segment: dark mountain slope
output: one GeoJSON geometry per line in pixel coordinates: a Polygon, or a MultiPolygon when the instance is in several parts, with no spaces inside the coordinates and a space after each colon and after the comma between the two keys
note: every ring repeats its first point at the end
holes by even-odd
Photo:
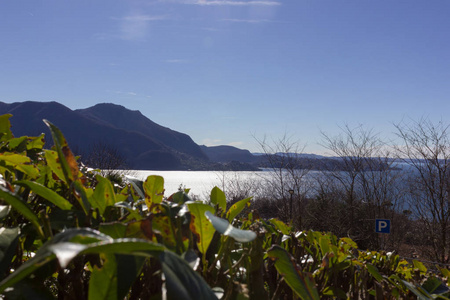
{"type": "Polygon", "coordinates": [[[148,136],[138,132],[117,128],[107,122],[97,119],[91,117],[87,117],[80,113],[72,110],[56,102],[26,102],[9,104],[0,102],[0,114],[10,113],[14,116],[11,119],[12,129],[13,133],[17,136],[27,135],[32,136],[46,133],[46,140],[51,141],[50,132],[42,121],[42,119],[47,119],[60,128],[66,137],[72,149],[79,153],[87,153],[92,145],[98,142],[114,146],[123,155],[127,158],[130,168],[143,169],[182,169],[187,168],[183,160],[190,159],[189,154],[178,153],[162,143],[148,136]]]}
{"type": "Polygon", "coordinates": [[[136,132],[150,137],[154,140],[173,149],[178,152],[184,153],[197,158],[205,160],[208,158],[196,143],[187,135],[159,125],[155,123],[140,113],[142,112],[129,110],[122,106],[113,104],[103,103],[89,108],[76,110],[75,111],[94,121],[108,124],[113,127],[126,130],[132,132],[136,132]]]}

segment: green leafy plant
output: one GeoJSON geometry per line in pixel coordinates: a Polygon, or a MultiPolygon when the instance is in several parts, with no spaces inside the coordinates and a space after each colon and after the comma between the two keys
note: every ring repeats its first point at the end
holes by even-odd
{"type": "Polygon", "coordinates": [[[258,299],[391,298],[447,299],[450,295],[448,287],[450,272],[444,268],[433,274],[420,261],[407,262],[395,254],[372,251],[361,251],[350,238],[339,238],[332,234],[312,231],[294,231],[292,227],[276,219],[264,220],[259,218],[257,212],[248,212],[253,199],[247,198],[236,202],[227,209],[227,200],[223,191],[216,187],[212,189],[209,201],[205,202],[192,200],[187,189],[168,196],[164,195],[164,179],[159,176],[150,176],[143,181],[129,177],[125,178],[122,185],[114,185],[109,179],[80,166],[62,132],[52,123],[45,121],[51,132],[54,144],[53,149],[44,149],[44,136],[15,138],[10,130],[9,114],[0,117],[0,294],[9,299],[37,298],[42,299],[149,299],[258,299]]]}

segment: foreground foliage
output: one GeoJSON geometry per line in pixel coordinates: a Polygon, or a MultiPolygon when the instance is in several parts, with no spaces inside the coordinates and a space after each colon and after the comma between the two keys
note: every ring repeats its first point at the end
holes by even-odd
{"type": "Polygon", "coordinates": [[[223,192],[217,188],[212,189],[209,202],[193,201],[189,196],[189,190],[182,190],[168,197],[164,197],[164,178],[150,175],[145,181],[128,178],[127,183],[121,186],[79,165],[62,133],[48,121],[54,144],[53,149],[44,149],[44,136],[15,138],[10,130],[9,115],[0,116],[0,171],[2,178],[0,189],[0,293],[9,299],[228,299],[321,299],[328,298],[377,299],[394,298],[447,299],[450,295],[449,289],[450,271],[441,268],[431,274],[420,261],[407,262],[395,254],[371,251],[361,251],[350,238],[337,238],[334,234],[309,231],[295,231],[288,225],[276,219],[262,220],[257,212],[243,213],[244,209],[251,205],[251,197],[241,200],[229,206],[223,192]]]}

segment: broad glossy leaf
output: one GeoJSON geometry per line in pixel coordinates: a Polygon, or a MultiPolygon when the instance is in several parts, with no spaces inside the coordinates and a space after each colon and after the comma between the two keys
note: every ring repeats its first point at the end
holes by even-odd
{"type": "Polygon", "coordinates": [[[9,205],[0,205],[0,220],[7,216],[9,214],[11,206],[9,205]]]}
{"type": "Polygon", "coordinates": [[[93,192],[92,189],[86,188],[82,185],[80,181],[76,181],[72,183],[76,193],[74,193],[77,199],[86,215],[87,215],[89,211],[91,208],[91,201],[93,192]]]}
{"type": "Polygon", "coordinates": [[[139,196],[141,199],[145,199],[143,184],[144,183],[140,180],[131,176],[126,175],[125,177],[127,181],[128,181],[139,196]]]}
{"type": "Polygon", "coordinates": [[[215,212],[214,208],[206,204],[198,202],[192,202],[187,204],[188,208],[191,213],[191,218],[190,227],[192,234],[196,236],[198,249],[203,254],[205,254],[210,244],[214,234],[215,230],[212,224],[204,214],[208,211],[213,214],[215,212]]]}
{"type": "Polygon", "coordinates": [[[28,137],[27,150],[38,149],[42,149],[45,143],[45,135],[43,134],[39,135],[41,136],[33,137],[28,137]]]}
{"type": "Polygon", "coordinates": [[[160,253],[166,249],[163,245],[159,244],[153,242],[140,239],[124,238],[126,239],[117,239],[108,241],[104,241],[92,244],[91,243],[81,254],[96,253],[126,254],[138,255],[147,257],[152,256],[156,256],[160,253]]]}
{"type": "Polygon", "coordinates": [[[88,247],[86,244],[82,244],[69,242],[62,242],[49,246],[48,251],[55,254],[57,259],[58,259],[59,264],[62,268],[66,268],[67,266],[73,258],[77,256],[77,255],[88,247]]]}
{"type": "Polygon", "coordinates": [[[434,298],[425,290],[421,287],[416,286],[408,281],[402,280],[403,283],[407,288],[409,290],[417,296],[417,299],[423,300],[427,300],[432,299],[434,298]]]}
{"type": "Polygon", "coordinates": [[[171,221],[168,216],[160,215],[155,215],[152,219],[152,226],[151,230],[155,232],[160,234],[163,240],[163,244],[168,247],[172,248],[176,246],[177,241],[175,236],[172,230],[172,226],[171,221]]]}
{"type": "Polygon", "coordinates": [[[7,288],[19,282],[44,265],[50,262],[56,258],[56,254],[52,251],[56,248],[63,260],[64,264],[69,257],[74,257],[83,249],[86,244],[94,243],[103,240],[111,240],[111,238],[104,235],[97,231],[87,228],[78,228],[76,229],[70,229],[56,235],[55,235],[53,239],[47,242],[36,252],[35,256],[27,261],[5,279],[0,282],[0,294],[7,288]],[[62,245],[66,246],[70,241],[76,245],[80,245],[80,247],[75,246],[70,248],[72,252],[63,249],[62,245]]]}
{"type": "Polygon", "coordinates": [[[381,275],[376,267],[370,264],[367,264],[367,269],[372,276],[379,282],[382,282],[383,280],[383,279],[382,275],[381,275]]]}
{"type": "Polygon", "coordinates": [[[71,229],[57,235],[39,249],[34,257],[29,260],[18,269],[0,283],[0,294],[8,287],[18,282],[27,277],[43,265],[48,263],[57,258],[61,267],[65,267],[77,255],[98,253],[113,254],[132,254],[142,256],[158,256],[161,252],[165,251],[165,247],[159,244],[137,239],[118,239],[114,240],[94,230],[84,228],[80,229],[71,229]]]}
{"type": "Polygon", "coordinates": [[[74,156],[70,149],[66,140],[64,136],[58,127],[57,127],[47,120],[43,119],[44,123],[49,127],[55,146],[56,151],[58,154],[59,161],[65,178],[67,183],[69,183],[77,179],[79,171],[78,165],[74,156]]]}
{"type": "Polygon", "coordinates": [[[99,229],[100,232],[111,237],[115,239],[121,238],[125,238],[126,237],[127,225],[119,222],[116,222],[112,223],[106,223],[100,224],[99,229]]]}
{"type": "Polygon", "coordinates": [[[23,137],[13,138],[8,141],[8,149],[10,150],[14,150],[17,152],[21,152],[24,150],[26,150],[26,146],[27,138],[26,136],[21,136],[23,137]]]}
{"type": "Polygon", "coordinates": [[[222,234],[226,236],[230,236],[238,242],[249,242],[253,241],[256,237],[256,233],[252,231],[248,230],[244,230],[238,229],[232,226],[227,220],[215,216],[209,211],[205,211],[205,215],[210,221],[213,225],[216,230],[222,234]]]}
{"type": "Polygon", "coordinates": [[[415,260],[413,260],[413,262],[414,268],[419,270],[421,274],[426,274],[427,270],[427,269],[423,263],[419,261],[415,260]]]}
{"type": "Polygon", "coordinates": [[[11,166],[27,175],[32,178],[36,178],[39,174],[39,170],[35,166],[31,164],[31,162],[30,158],[24,155],[20,154],[5,152],[4,153],[0,153],[0,161],[3,161],[6,165],[7,166],[11,166]]]}
{"type": "Polygon", "coordinates": [[[96,178],[98,182],[96,186],[93,194],[90,199],[90,203],[93,208],[98,208],[101,215],[103,215],[107,206],[113,206],[116,202],[115,194],[113,186],[109,180],[101,176],[97,175],[96,178]]]}
{"type": "Polygon", "coordinates": [[[39,218],[37,216],[21,198],[14,194],[2,186],[0,186],[0,198],[9,204],[27,219],[28,219],[42,237],[44,236],[39,222],[39,218]]]}
{"type": "Polygon", "coordinates": [[[191,201],[191,199],[185,191],[179,191],[171,195],[168,199],[168,200],[179,204],[183,204],[188,201],[191,201]]]}
{"type": "Polygon", "coordinates": [[[146,259],[145,257],[133,255],[128,255],[116,254],[117,268],[118,277],[117,275],[118,285],[118,299],[125,299],[125,298],[129,291],[130,287],[134,282],[141,272],[143,266],[146,259]]]}
{"type": "Polygon", "coordinates": [[[152,204],[156,204],[161,203],[164,193],[164,181],[163,177],[154,175],[152,175],[147,177],[146,181],[143,183],[143,187],[145,196],[145,200],[146,204],[149,209],[151,208],[152,204]]]}
{"type": "Polygon", "coordinates": [[[275,218],[273,218],[269,220],[275,227],[278,230],[285,235],[289,235],[290,233],[291,227],[287,225],[283,222],[275,218]]]}
{"type": "Polygon", "coordinates": [[[449,288],[438,278],[433,276],[427,278],[427,280],[423,283],[422,288],[424,288],[428,293],[433,294],[444,294],[449,292],[449,288]]]}
{"type": "Polygon", "coordinates": [[[117,263],[115,255],[111,254],[103,256],[103,264],[101,268],[94,266],[93,270],[90,277],[89,284],[88,299],[103,300],[101,299],[107,300],[111,299],[112,300],[120,299],[118,296],[118,276],[117,263]]]}
{"type": "Polygon", "coordinates": [[[200,262],[200,258],[197,255],[194,250],[190,249],[188,249],[182,256],[184,259],[189,265],[193,270],[196,270],[200,262]]]}
{"type": "Polygon", "coordinates": [[[267,253],[270,258],[275,261],[275,266],[279,274],[283,276],[286,282],[291,288],[296,295],[303,299],[315,299],[319,300],[320,298],[316,287],[312,275],[308,273],[304,273],[296,267],[295,263],[289,253],[278,245],[275,245],[270,248],[267,253]]]}
{"type": "Polygon", "coordinates": [[[237,215],[241,212],[252,198],[253,197],[249,197],[249,198],[244,199],[237,202],[230,207],[227,213],[227,218],[229,222],[232,222],[237,215]]]}
{"type": "Polygon", "coordinates": [[[152,224],[152,220],[147,218],[139,221],[134,221],[127,224],[126,235],[126,237],[131,238],[135,238],[152,240],[153,238],[152,224]]]}
{"type": "Polygon", "coordinates": [[[224,192],[216,186],[211,190],[210,199],[212,204],[216,205],[224,211],[226,210],[226,197],[224,192]]]}
{"type": "Polygon", "coordinates": [[[0,228],[0,274],[4,274],[10,264],[12,259],[15,254],[16,247],[18,243],[19,228],[0,228]]]}
{"type": "Polygon", "coordinates": [[[29,188],[32,192],[40,196],[45,199],[54,204],[58,207],[63,210],[69,210],[73,207],[71,203],[61,196],[52,190],[38,183],[32,181],[22,180],[23,181],[18,181],[14,183],[16,184],[25,187],[29,188]]]}
{"type": "Polygon", "coordinates": [[[5,115],[0,115],[0,141],[6,141],[12,138],[14,136],[13,135],[10,129],[11,127],[10,121],[9,118],[13,116],[10,114],[3,114],[5,115]]]}
{"type": "Polygon", "coordinates": [[[58,154],[56,151],[48,150],[44,150],[45,154],[46,161],[48,165],[53,172],[58,178],[66,183],[67,183],[61,164],[59,162],[58,154]]]}
{"type": "Polygon", "coordinates": [[[166,280],[166,291],[168,300],[202,300],[217,299],[215,294],[200,275],[191,269],[188,263],[174,253],[166,251],[161,253],[159,257],[166,280]]]}
{"type": "Polygon", "coordinates": [[[333,249],[332,248],[330,244],[330,241],[327,235],[323,235],[325,236],[321,236],[319,239],[320,249],[323,257],[326,253],[331,252],[335,252],[331,250],[333,249]]]}

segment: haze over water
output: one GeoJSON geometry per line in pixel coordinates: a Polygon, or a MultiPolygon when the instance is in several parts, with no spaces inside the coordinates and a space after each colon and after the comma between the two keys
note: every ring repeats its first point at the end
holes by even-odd
{"type": "Polygon", "coordinates": [[[132,172],[133,176],[141,180],[145,180],[149,175],[158,175],[164,177],[165,196],[169,196],[178,191],[179,187],[190,189],[190,194],[199,196],[206,199],[214,185],[224,190],[224,184],[226,184],[226,180],[230,178],[236,178],[236,176],[243,180],[261,180],[269,173],[265,171],[260,171],[256,172],[252,171],[238,171],[240,172],[232,171],[150,171],[134,170],[132,172]]]}

